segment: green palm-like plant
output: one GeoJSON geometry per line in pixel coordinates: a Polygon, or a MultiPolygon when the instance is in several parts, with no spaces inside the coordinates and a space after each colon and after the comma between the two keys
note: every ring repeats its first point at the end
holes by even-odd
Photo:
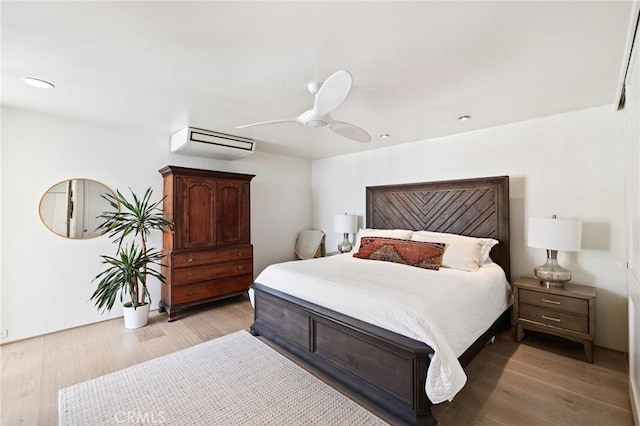
{"type": "Polygon", "coordinates": [[[116,257],[101,255],[102,263],[108,267],[96,276],[93,281],[99,280],[97,287],[91,298],[102,312],[111,310],[119,293],[121,302],[125,293],[129,295],[131,305],[135,308],[146,303],[146,299],[151,297],[146,284],[149,275],[165,283],[165,277],[156,269],[150,268],[151,265],[161,266],[162,252],[157,250],[148,248],[147,243],[150,233],[155,230],[162,231],[172,226],[171,222],[164,219],[160,205],[163,201],[151,202],[152,189],[148,188],[142,197],[138,197],[130,188],[132,198],[130,202],[118,189],[115,196],[109,193],[101,196],[109,203],[113,210],[103,212],[97,217],[102,220],[97,230],[105,233],[117,246],[116,257]],[[129,244],[124,243],[128,236],[132,238],[129,244]]]}

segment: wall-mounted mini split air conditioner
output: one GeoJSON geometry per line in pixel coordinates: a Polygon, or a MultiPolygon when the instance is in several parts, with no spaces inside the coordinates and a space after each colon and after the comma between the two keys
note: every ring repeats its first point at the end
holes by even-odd
{"type": "Polygon", "coordinates": [[[226,160],[236,160],[255,153],[255,142],[251,139],[192,127],[188,127],[178,131],[171,136],[171,152],[187,155],[198,156],[202,156],[226,160]]]}

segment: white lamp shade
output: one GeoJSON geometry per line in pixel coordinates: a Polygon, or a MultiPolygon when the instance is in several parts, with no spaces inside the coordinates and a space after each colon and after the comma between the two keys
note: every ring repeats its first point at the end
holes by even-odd
{"type": "Polygon", "coordinates": [[[579,251],[581,247],[582,224],[580,221],[564,219],[548,218],[530,218],[528,229],[528,246],[538,248],[549,250],[568,251],[579,251]]]}
{"type": "Polygon", "coordinates": [[[355,233],[357,230],[357,216],[353,215],[349,215],[343,214],[345,215],[334,215],[334,232],[343,233],[355,233]]]}

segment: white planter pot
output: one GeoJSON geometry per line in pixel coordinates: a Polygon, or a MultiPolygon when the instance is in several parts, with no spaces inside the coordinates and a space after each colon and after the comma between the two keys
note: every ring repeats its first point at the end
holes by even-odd
{"type": "Polygon", "coordinates": [[[147,325],[148,321],[150,308],[150,304],[148,302],[147,304],[139,306],[135,309],[131,306],[123,306],[125,328],[129,329],[133,329],[142,327],[147,325]]]}

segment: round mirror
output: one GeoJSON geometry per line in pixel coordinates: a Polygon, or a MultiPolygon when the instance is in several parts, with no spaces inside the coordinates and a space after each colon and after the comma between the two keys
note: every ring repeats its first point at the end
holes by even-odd
{"type": "Polygon", "coordinates": [[[104,232],[96,230],[102,221],[96,218],[101,212],[114,210],[112,206],[101,196],[110,193],[115,196],[114,192],[102,183],[88,179],[69,179],[56,184],[47,190],[40,200],[39,211],[40,217],[45,226],[53,232],[61,236],[74,239],[85,239],[100,236],[104,232]]]}

